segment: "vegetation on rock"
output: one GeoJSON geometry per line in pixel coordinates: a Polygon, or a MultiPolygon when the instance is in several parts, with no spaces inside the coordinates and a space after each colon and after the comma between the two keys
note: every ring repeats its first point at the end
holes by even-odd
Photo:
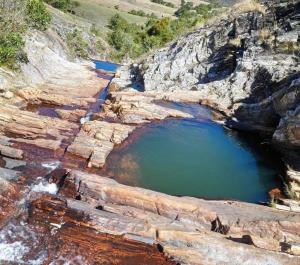
{"type": "Polygon", "coordinates": [[[24,42],[23,37],[28,27],[32,27],[41,30],[45,30],[50,22],[51,18],[42,0],[21,0],[13,1],[1,0],[0,3],[0,66],[6,66],[12,69],[18,68],[18,62],[27,62],[27,57],[23,50],[24,42]]]}
{"type": "Polygon", "coordinates": [[[77,29],[76,29],[72,31],[74,32],[69,33],[67,37],[67,44],[70,50],[71,54],[75,57],[77,57],[87,59],[88,57],[88,43],[84,40],[82,36],[82,32],[77,29]]]}
{"type": "Polygon", "coordinates": [[[46,30],[51,20],[51,17],[43,1],[41,0],[28,0],[26,4],[26,14],[27,18],[26,18],[28,25],[29,25],[39,30],[46,30]]]}
{"type": "Polygon", "coordinates": [[[78,7],[81,4],[77,1],[67,0],[44,0],[46,3],[54,7],[55,8],[59,9],[63,11],[67,11],[73,13],[74,8],[78,7]]]}
{"type": "Polygon", "coordinates": [[[149,19],[145,25],[139,25],[134,23],[130,23],[124,18],[118,14],[112,17],[109,23],[109,27],[111,31],[108,35],[108,43],[115,49],[111,55],[114,60],[119,61],[126,57],[132,58],[133,59],[138,57],[154,48],[161,47],[184,32],[191,29],[198,23],[204,22],[205,20],[214,15],[215,5],[199,5],[194,7],[191,2],[183,2],[180,8],[175,13],[177,17],[175,20],[168,17],[157,19],[153,18],[149,19]]]}

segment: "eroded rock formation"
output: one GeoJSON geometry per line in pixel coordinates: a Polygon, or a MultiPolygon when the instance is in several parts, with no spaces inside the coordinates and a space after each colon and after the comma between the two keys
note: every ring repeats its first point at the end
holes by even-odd
{"type": "Polygon", "coordinates": [[[0,245],[5,251],[0,252],[0,261],[35,264],[59,264],[67,262],[77,264],[218,264],[222,265],[257,264],[285,264],[298,265],[300,261],[300,202],[280,197],[281,205],[272,205],[279,209],[233,201],[209,201],[187,197],[177,197],[139,188],[122,185],[107,177],[87,173],[91,167],[103,167],[107,156],[115,146],[120,144],[136,127],[153,120],[161,120],[169,117],[192,118],[193,114],[163,105],[161,101],[185,102],[206,104],[218,109],[231,125],[272,134],[275,143],[282,148],[288,165],[289,192],[296,198],[300,192],[299,186],[300,180],[297,166],[299,146],[299,84],[298,31],[297,12],[300,2],[272,1],[275,6],[268,7],[265,15],[261,10],[246,13],[203,28],[180,39],[169,48],[165,48],[132,69],[135,78],[143,83],[146,92],[118,91],[125,86],[131,86],[132,73],[124,70],[111,86],[111,92],[103,107],[103,112],[88,116],[99,102],[97,98],[100,91],[108,85],[109,81],[101,78],[89,67],[69,61],[57,36],[52,32],[33,32],[26,41],[29,64],[22,66],[23,77],[14,80],[14,76],[1,70],[0,84],[6,89],[14,81],[15,88],[23,87],[12,94],[7,94],[1,98],[0,115],[0,245]],[[278,28],[273,28],[276,21],[278,28]]]}

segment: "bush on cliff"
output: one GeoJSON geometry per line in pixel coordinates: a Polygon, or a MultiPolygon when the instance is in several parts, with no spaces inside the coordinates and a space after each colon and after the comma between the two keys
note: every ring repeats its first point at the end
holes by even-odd
{"type": "Polygon", "coordinates": [[[0,66],[5,66],[14,69],[18,68],[18,62],[28,62],[27,56],[23,50],[24,44],[23,37],[27,30],[28,26],[43,30],[47,28],[51,18],[42,0],[0,0],[0,66]]]}
{"type": "Polygon", "coordinates": [[[17,68],[16,63],[17,61],[26,62],[27,62],[27,58],[25,54],[22,50],[24,43],[22,36],[19,32],[7,32],[5,33],[0,33],[0,66],[5,65],[10,68],[13,69],[17,68]]]}
{"type": "Polygon", "coordinates": [[[27,21],[30,26],[39,30],[46,30],[51,20],[51,17],[43,1],[41,0],[28,0],[27,2],[26,9],[27,21]]]}
{"type": "Polygon", "coordinates": [[[60,9],[60,10],[69,12],[74,13],[74,8],[80,6],[80,3],[78,1],[66,0],[44,0],[46,3],[54,7],[55,8],[60,9]]]}
{"type": "Polygon", "coordinates": [[[84,40],[82,36],[82,32],[77,29],[76,29],[72,31],[74,32],[69,33],[67,37],[67,44],[69,49],[71,53],[74,57],[79,57],[84,59],[88,59],[88,43],[84,40]]]}
{"type": "Polygon", "coordinates": [[[24,10],[25,9],[24,0],[9,1],[5,0],[0,0],[0,66],[5,66],[13,69],[17,68],[17,62],[22,61],[26,62],[27,58],[23,51],[24,42],[22,38],[22,34],[26,31],[26,26],[24,10]]]}

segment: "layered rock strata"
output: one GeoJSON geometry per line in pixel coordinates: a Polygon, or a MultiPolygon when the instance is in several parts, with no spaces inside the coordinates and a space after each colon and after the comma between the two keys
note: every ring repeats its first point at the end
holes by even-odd
{"type": "Polygon", "coordinates": [[[88,160],[88,167],[103,167],[105,163],[106,159],[109,154],[113,149],[115,145],[121,144],[135,128],[134,126],[130,126],[116,123],[111,123],[103,121],[89,121],[84,124],[71,145],[68,147],[67,152],[71,154],[79,156],[88,160]]]}
{"type": "MultiPolygon", "coordinates": [[[[128,92],[111,92],[109,96],[109,100],[106,100],[103,106],[103,110],[105,117],[121,121],[122,123],[133,124],[140,124],[147,123],[154,120],[162,120],[168,118],[193,118],[193,116],[186,112],[162,106],[155,104],[155,101],[160,100],[165,100],[169,96],[164,94],[150,93],[128,92]]],[[[177,99],[181,102],[194,102],[187,98],[181,97],[178,95],[177,99]]]]}
{"type": "Polygon", "coordinates": [[[33,202],[33,212],[38,220],[61,224],[64,230],[64,220],[71,221],[68,216],[68,211],[74,211],[83,213],[88,217],[82,225],[92,228],[97,231],[107,233],[150,244],[160,244],[164,253],[181,264],[243,264],[247,263],[252,264],[298,264],[300,260],[297,244],[300,239],[300,214],[289,215],[289,213],[262,206],[232,201],[208,201],[187,197],[175,197],[148,190],[122,185],[111,179],[97,175],[92,175],[77,171],[71,171],[64,179],[59,193],[69,199],[43,198],[38,201],[33,202]],[[60,215],[60,209],[69,208],[64,215],[60,215]]]}

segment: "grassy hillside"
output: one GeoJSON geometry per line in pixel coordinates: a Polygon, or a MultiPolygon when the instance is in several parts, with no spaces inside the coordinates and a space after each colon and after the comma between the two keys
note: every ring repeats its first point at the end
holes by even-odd
{"type": "Polygon", "coordinates": [[[107,26],[109,21],[114,15],[119,14],[131,23],[136,23],[141,24],[145,23],[147,19],[144,17],[132,15],[127,13],[126,11],[118,10],[113,7],[108,7],[101,4],[96,0],[78,0],[79,4],[80,3],[79,7],[74,8],[76,15],[85,19],[92,23],[96,24],[102,28],[107,26]]]}
{"type": "MultiPolygon", "coordinates": [[[[107,25],[109,21],[115,14],[119,14],[126,19],[129,23],[133,23],[142,24],[146,22],[147,18],[140,16],[128,14],[131,10],[142,11],[149,15],[153,13],[159,18],[164,17],[172,17],[180,5],[181,0],[167,0],[165,1],[174,4],[174,8],[169,7],[161,4],[155,3],[150,0],[76,0],[80,3],[79,7],[73,8],[77,16],[87,19],[91,22],[103,27],[107,25]]],[[[203,3],[208,3],[201,0],[190,0],[196,5],[203,3]]]]}

